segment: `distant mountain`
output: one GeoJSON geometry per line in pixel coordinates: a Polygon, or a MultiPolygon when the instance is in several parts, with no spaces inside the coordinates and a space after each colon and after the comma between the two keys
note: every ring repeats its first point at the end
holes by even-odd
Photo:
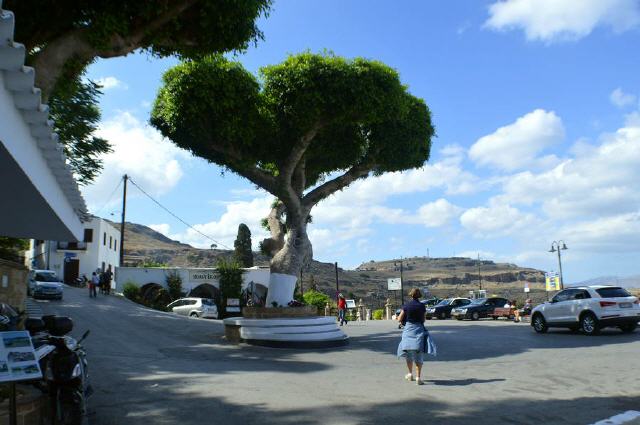
{"type": "MultiPolygon", "coordinates": [[[[491,292],[511,296],[522,296],[525,283],[534,290],[541,291],[544,284],[544,272],[534,269],[520,267],[514,264],[500,263],[484,260],[479,262],[473,259],[460,257],[444,258],[413,257],[403,259],[402,271],[405,289],[413,287],[428,287],[435,296],[466,295],[470,289],[476,289],[481,286],[491,292]]],[[[125,228],[125,264],[134,266],[151,261],[177,267],[214,267],[220,257],[231,258],[233,251],[218,249],[199,249],[169,238],[144,225],[127,222],[125,228]]],[[[357,298],[381,300],[396,295],[387,291],[387,279],[400,277],[400,260],[383,260],[363,263],[354,270],[338,268],[338,275],[340,290],[357,298]]],[[[335,294],[336,276],[334,264],[314,261],[302,273],[302,284],[305,291],[311,288],[315,288],[328,294],[335,294]]],[[[254,263],[258,266],[269,266],[269,258],[259,253],[254,253],[254,263]]],[[[112,223],[113,227],[120,228],[119,223],[112,223]]]]}
{"type": "Polygon", "coordinates": [[[632,276],[623,277],[613,276],[603,276],[590,279],[580,282],[576,283],[576,285],[616,285],[629,288],[640,288],[640,275],[636,275],[632,276]]]}

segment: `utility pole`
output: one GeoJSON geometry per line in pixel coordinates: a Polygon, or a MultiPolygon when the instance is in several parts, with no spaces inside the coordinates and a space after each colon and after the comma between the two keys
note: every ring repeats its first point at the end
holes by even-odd
{"type": "Polygon", "coordinates": [[[403,260],[401,256],[400,263],[400,272],[401,294],[401,305],[404,305],[404,295],[403,276],[403,260]]]}
{"type": "Polygon", "coordinates": [[[119,261],[120,267],[124,267],[124,246],[125,230],[126,208],[126,202],[127,186],[128,176],[126,173],[123,177],[124,181],[123,191],[122,212],[121,224],[120,237],[120,246],[119,261]]]}
{"type": "Polygon", "coordinates": [[[336,289],[336,301],[338,300],[339,290],[338,270],[338,263],[336,262],[334,263],[335,271],[336,289]]]}
{"type": "Polygon", "coordinates": [[[478,270],[479,286],[479,290],[482,290],[482,281],[480,267],[480,259],[479,254],[478,252],[477,263],[478,270]]]}

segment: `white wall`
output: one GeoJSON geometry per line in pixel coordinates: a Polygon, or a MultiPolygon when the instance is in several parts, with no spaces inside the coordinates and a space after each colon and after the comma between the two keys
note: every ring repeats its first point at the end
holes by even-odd
{"type": "MultiPolygon", "coordinates": [[[[195,268],[191,269],[183,268],[152,268],[130,267],[118,267],[115,274],[116,286],[116,291],[121,292],[124,284],[130,282],[135,284],[140,287],[150,283],[156,283],[166,288],[166,279],[167,275],[173,272],[177,272],[182,279],[182,285],[183,291],[188,293],[190,290],[202,284],[208,283],[219,289],[219,283],[215,276],[215,269],[211,268],[195,268]],[[194,274],[199,276],[194,279],[194,274]]],[[[256,268],[246,268],[243,277],[243,290],[252,282],[269,288],[270,272],[270,268],[256,268]]]]}

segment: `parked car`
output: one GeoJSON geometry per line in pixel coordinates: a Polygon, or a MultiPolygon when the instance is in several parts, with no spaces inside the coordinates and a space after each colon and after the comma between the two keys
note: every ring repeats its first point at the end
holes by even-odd
{"type": "Polygon", "coordinates": [[[432,307],[428,307],[426,310],[426,319],[430,320],[430,319],[434,318],[443,319],[451,318],[451,313],[453,309],[465,306],[471,303],[471,300],[466,298],[449,298],[443,300],[439,303],[432,307]]]}
{"type": "Polygon", "coordinates": [[[532,311],[531,324],[536,332],[545,333],[551,327],[562,327],[577,331],[581,329],[586,335],[596,335],[604,327],[617,327],[624,332],[633,332],[637,327],[640,320],[640,303],[637,297],[633,296],[623,288],[615,286],[580,286],[565,289],[557,293],[551,301],[537,306],[532,311]]]}
{"type": "Polygon", "coordinates": [[[510,302],[507,299],[499,297],[494,297],[490,298],[473,299],[471,303],[464,306],[453,309],[450,315],[458,320],[468,319],[475,320],[482,318],[490,317],[496,307],[502,307],[510,302]]]}
{"type": "Polygon", "coordinates": [[[206,298],[195,298],[192,297],[188,298],[181,298],[167,305],[167,309],[174,313],[186,316],[204,318],[212,318],[217,319],[219,316],[217,307],[214,300],[206,298]]]}
{"type": "Polygon", "coordinates": [[[61,300],[63,297],[63,284],[54,271],[48,270],[30,270],[28,277],[28,294],[36,298],[51,298],[61,300]]]}
{"type": "Polygon", "coordinates": [[[431,307],[436,305],[442,301],[442,300],[436,297],[432,298],[419,301],[425,305],[425,307],[431,307]]]}

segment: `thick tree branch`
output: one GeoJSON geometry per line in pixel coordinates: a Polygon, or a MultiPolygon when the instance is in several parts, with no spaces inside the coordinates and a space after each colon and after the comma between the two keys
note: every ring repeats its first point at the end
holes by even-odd
{"type": "Polygon", "coordinates": [[[365,177],[374,168],[375,164],[371,162],[364,162],[354,166],[342,175],[332,180],[328,181],[317,187],[303,197],[302,201],[304,208],[308,211],[319,202],[332,194],[343,189],[359,178],[365,177]]]}
{"type": "Polygon", "coordinates": [[[298,140],[292,148],[290,154],[283,163],[282,169],[280,170],[283,181],[287,184],[291,184],[293,175],[295,171],[312,141],[324,124],[322,121],[319,121],[298,140]]]}
{"type": "Polygon", "coordinates": [[[107,48],[99,49],[91,45],[87,36],[91,29],[80,29],[69,32],[46,44],[35,56],[33,62],[36,71],[36,84],[42,91],[43,101],[47,101],[57,81],[61,78],[67,64],[72,60],[77,62],[73,68],[79,72],[97,57],[108,58],[122,56],[132,52],[141,46],[142,40],[151,33],[160,31],[162,27],[195,4],[199,0],[183,0],[169,8],[149,22],[140,22],[134,31],[126,37],[115,33],[106,44],[107,48]]]}
{"type": "Polygon", "coordinates": [[[252,166],[248,167],[240,164],[243,163],[241,155],[230,148],[223,148],[212,144],[211,148],[220,154],[225,156],[227,160],[226,162],[228,167],[238,174],[277,197],[278,197],[281,192],[278,186],[278,182],[274,176],[262,170],[256,166],[252,166]]]}
{"type": "Polygon", "coordinates": [[[292,178],[292,188],[300,198],[303,193],[306,186],[306,161],[303,157],[300,161],[294,171],[292,178]]]}

